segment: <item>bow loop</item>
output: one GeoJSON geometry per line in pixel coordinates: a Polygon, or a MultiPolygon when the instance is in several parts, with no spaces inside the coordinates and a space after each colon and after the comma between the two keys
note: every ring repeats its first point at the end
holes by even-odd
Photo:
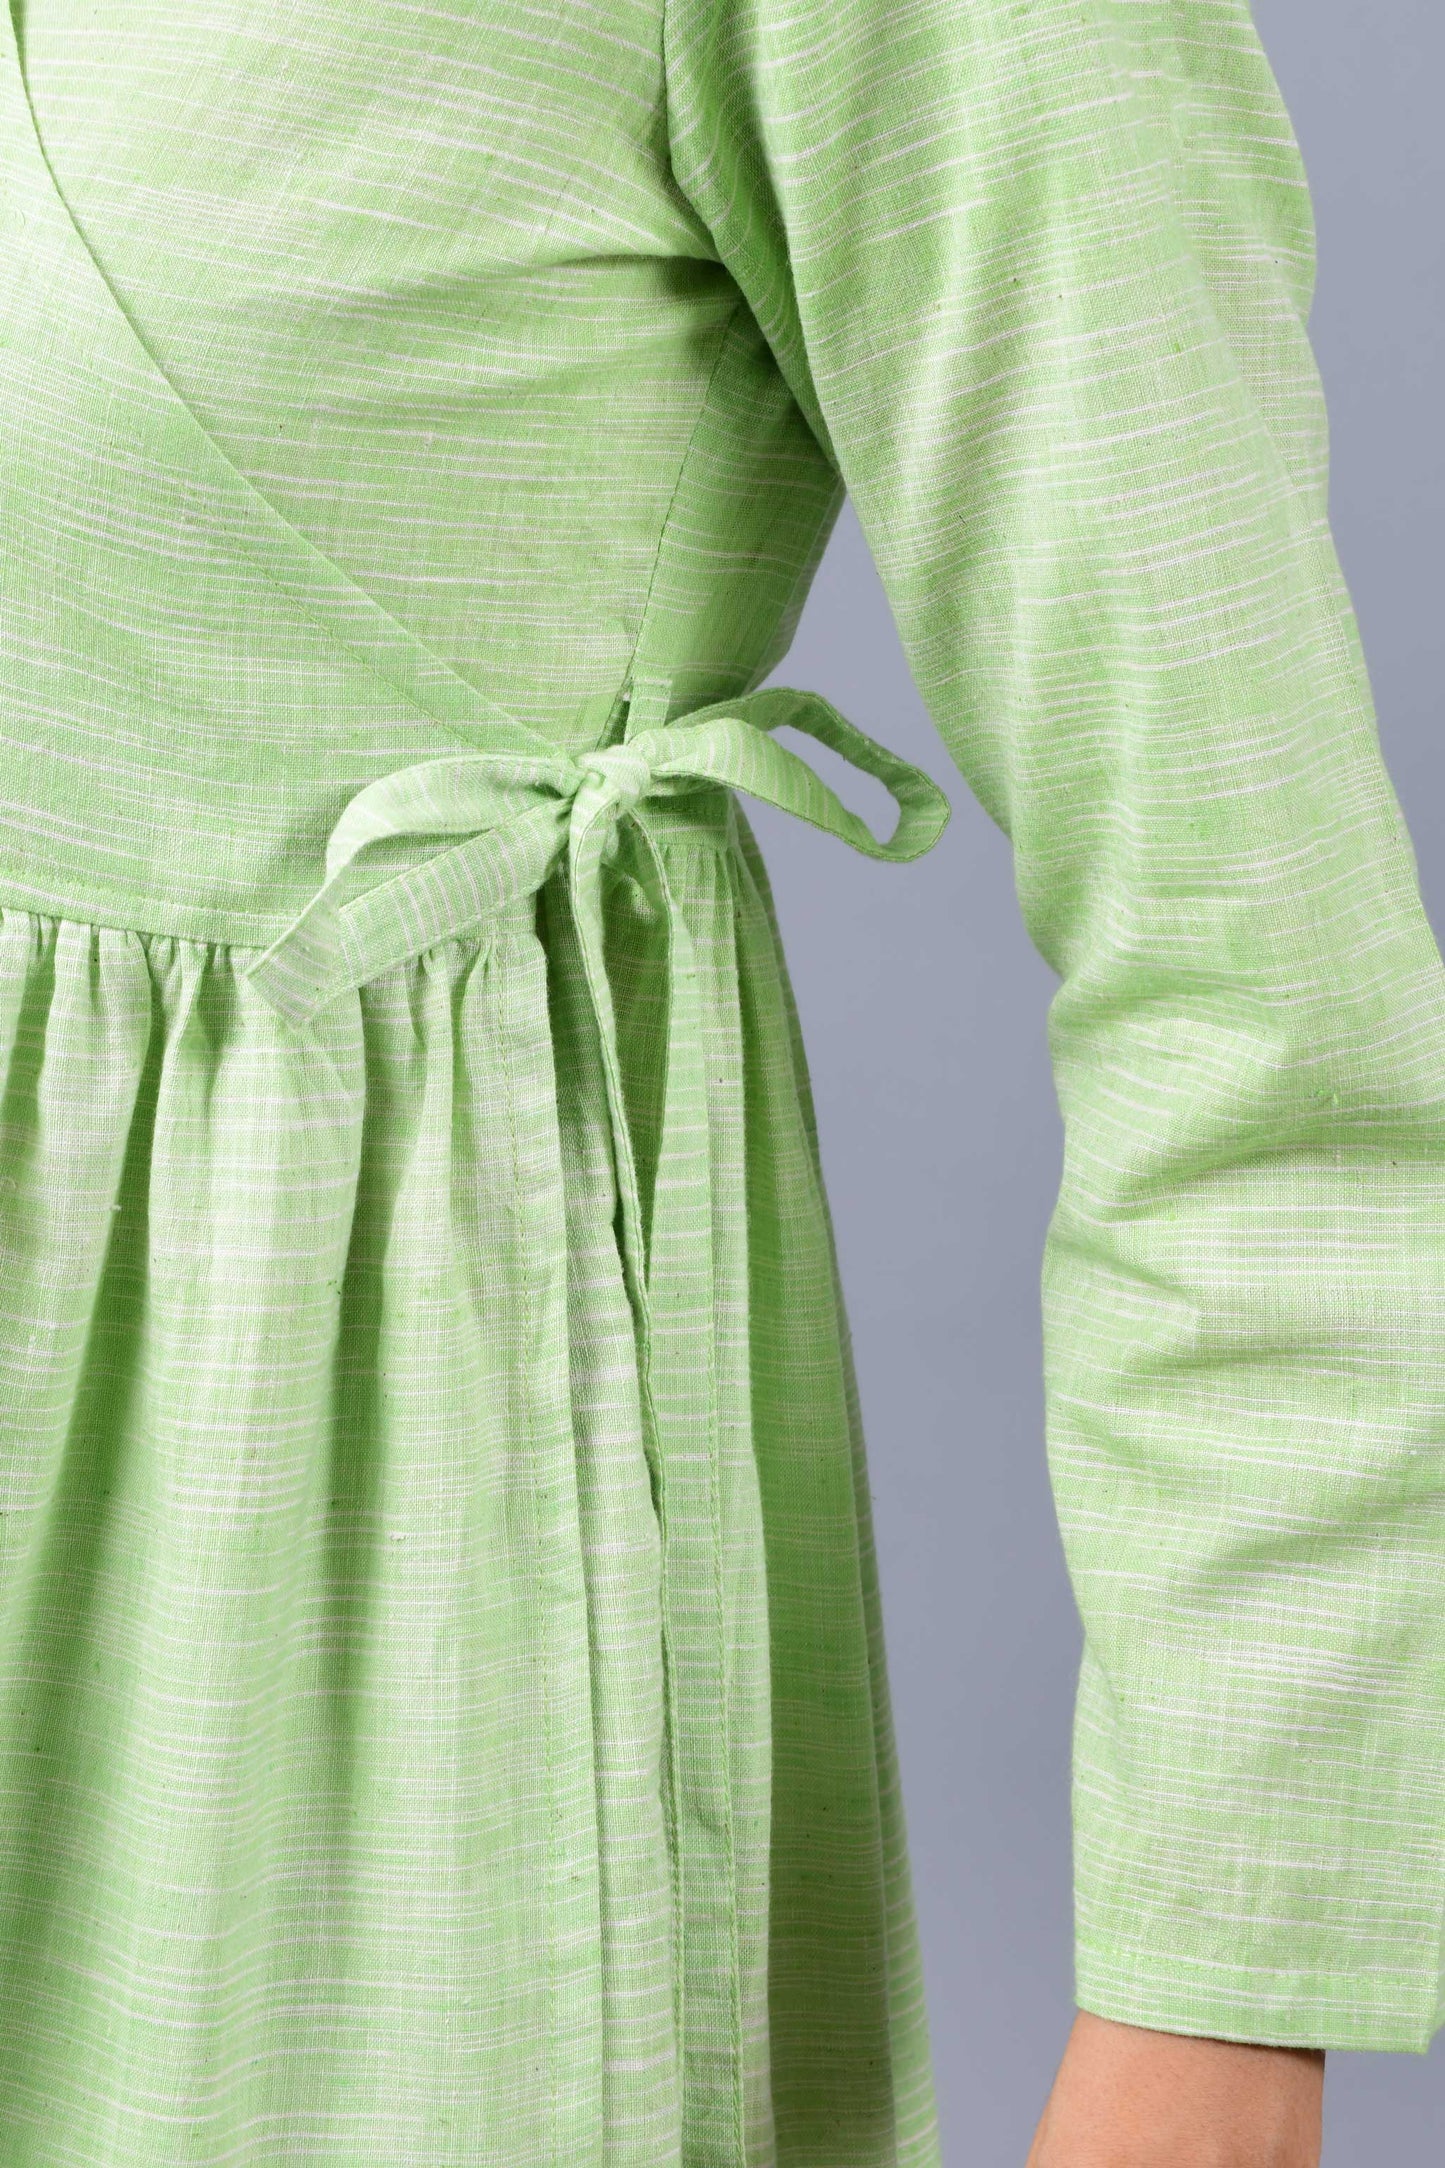
{"type": "Polygon", "coordinates": [[[539,889],[564,853],[577,876],[606,862],[624,817],[647,825],[647,801],[711,785],[751,794],[839,838],[866,856],[897,861],[917,857],[936,841],[948,819],[947,800],[929,777],[861,734],[818,694],[773,687],[699,710],[576,757],[501,748],[449,755],[385,775],[348,803],[327,844],[325,881],[310,903],[246,974],[285,1016],[303,1023],[341,993],[449,938],[468,933],[502,908],[539,889]],[[802,730],[884,784],[900,809],[895,832],[882,841],[836,795],[810,765],[770,736],[781,725],[802,730]]]}

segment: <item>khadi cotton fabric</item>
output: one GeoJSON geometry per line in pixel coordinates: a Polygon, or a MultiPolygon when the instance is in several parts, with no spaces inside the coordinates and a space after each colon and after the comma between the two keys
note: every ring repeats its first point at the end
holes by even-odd
{"type": "MultiPolygon", "coordinates": [[[[770,681],[846,491],[875,553],[919,685],[961,777],[1012,839],[1026,924],[1059,980],[1050,1020],[1067,1160],[1045,1258],[1049,1469],[1086,1636],[1073,1767],[1078,2000],[1105,2017],[1234,2039],[1421,2051],[1440,2021],[1445,1860],[1445,976],[1423,913],[1326,517],[1324,414],[1306,335],[1313,241],[1301,159],[1243,0],[372,0],[13,0],[0,47],[0,2160],[48,2168],[937,2168],[926,2024],[892,1736],[862,1443],[802,1051],[747,803],[767,802],[907,878],[948,817],[939,787],[888,749],[891,724],[770,681]],[[891,793],[893,828],[850,812],[838,756],[891,793]]],[[[997,1449],[958,1375],[955,1448],[966,1469],[997,1449]]]]}

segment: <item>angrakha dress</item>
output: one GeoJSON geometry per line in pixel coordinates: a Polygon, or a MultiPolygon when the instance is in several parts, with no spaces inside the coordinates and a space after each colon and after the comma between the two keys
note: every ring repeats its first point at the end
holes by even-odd
{"type": "MultiPolygon", "coordinates": [[[[1304,328],[1313,256],[1301,161],[1243,0],[16,0],[0,30],[0,2150],[8,2168],[928,2168],[937,2150],[858,1427],[801,1054],[745,798],[750,793],[899,860],[928,847],[945,817],[937,789],[811,696],[756,690],[780,660],[845,488],[874,547],[921,689],[964,778],[1013,838],[1026,923],[1060,979],[1051,1019],[1067,1164],[1045,1260],[1050,1467],[1086,1636],[1075,1757],[1078,1999],[1105,2016],[1244,2039],[1421,2050],[1439,2022],[1445,1897],[1445,981],[1378,750],[1366,676],[1326,522],[1324,418],[1304,328]],[[809,731],[894,791],[898,832],[876,841],[807,764],[809,731]]],[[[958,1377],[958,1453],[988,1454],[958,1377]]]]}

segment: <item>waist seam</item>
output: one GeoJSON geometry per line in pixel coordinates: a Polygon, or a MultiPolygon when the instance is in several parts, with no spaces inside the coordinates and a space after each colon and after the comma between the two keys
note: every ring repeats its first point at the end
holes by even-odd
{"type": "MultiPolygon", "coordinates": [[[[5,867],[0,854],[0,913],[22,913],[34,918],[153,939],[168,939],[193,946],[225,949],[241,955],[261,953],[282,934],[292,915],[292,906],[281,900],[251,914],[236,906],[192,905],[168,897],[124,897],[100,883],[73,890],[26,879],[5,867]]],[[[731,833],[694,828],[686,833],[687,846],[725,857],[734,849],[731,833]]],[[[486,924],[430,945],[443,946],[449,940],[485,941],[497,918],[486,924]]],[[[496,916],[520,922],[536,899],[522,899],[496,916]]]]}

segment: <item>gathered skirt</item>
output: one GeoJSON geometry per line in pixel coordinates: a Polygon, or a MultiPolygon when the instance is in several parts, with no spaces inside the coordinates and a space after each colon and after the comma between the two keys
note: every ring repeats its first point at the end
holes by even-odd
{"type": "MultiPolygon", "coordinates": [[[[179,2168],[180,2163],[397,2168],[881,2167],[935,2160],[927,2056],[853,1384],[797,1031],[758,855],[740,819],[668,843],[668,877],[698,961],[713,1201],[714,1585],[695,1645],[718,1655],[711,1702],[665,1661],[656,1469],[649,1464],[597,1037],[563,881],[354,990],[297,1032],[246,979],[247,950],[4,908],[0,913],[0,2150],[6,2168],[179,2168]],[[677,1742],[709,1710],[712,1798],[688,1809],[726,1872],[722,1907],[690,1917],[681,1895],[677,1742]]],[[[644,1163],[657,1064],[657,929],[630,905],[622,867],[607,912],[617,1031],[644,1163]]]]}

